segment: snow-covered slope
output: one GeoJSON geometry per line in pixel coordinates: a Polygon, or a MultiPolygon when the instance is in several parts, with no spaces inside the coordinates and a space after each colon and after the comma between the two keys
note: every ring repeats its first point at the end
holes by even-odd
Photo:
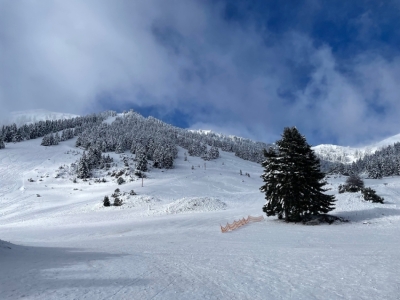
{"type": "MultiPolygon", "coordinates": [[[[352,222],[331,225],[309,226],[282,223],[271,217],[262,222],[248,224],[233,232],[221,233],[220,226],[244,217],[262,215],[261,207],[264,203],[264,195],[260,193],[262,167],[258,164],[242,160],[233,154],[221,151],[220,158],[206,162],[196,157],[183,158],[185,150],[180,148],[172,170],[151,169],[144,182],[134,176],[123,175],[127,182],[121,186],[106,172],[98,173],[108,181],[100,184],[94,180],[73,182],[68,166],[77,159],[82,151],[74,147],[75,139],[62,142],[57,146],[40,147],[41,138],[17,143],[10,143],[0,152],[0,234],[0,248],[0,299],[262,299],[399,299],[400,241],[397,237],[400,229],[400,178],[396,177],[379,180],[366,180],[366,185],[374,188],[385,200],[385,204],[373,204],[362,200],[359,194],[337,194],[337,187],[345,178],[329,178],[330,193],[336,194],[338,200],[333,214],[347,218],[352,222]],[[119,207],[103,207],[102,202],[104,195],[110,196],[118,187],[125,204],[119,207]],[[251,176],[240,176],[240,169],[251,176]],[[133,189],[138,195],[130,195],[133,189]]],[[[125,168],[120,155],[112,154],[117,169],[125,168]]],[[[129,158],[133,155],[124,153],[129,158]]]]}
{"type": "Polygon", "coordinates": [[[49,111],[42,109],[34,109],[36,110],[17,111],[11,113],[9,118],[5,122],[6,124],[10,124],[14,123],[18,126],[34,123],[40,121],[52,120],[67,119],[73,118],[79,116],[72,114],[55,112],[49,111]]]}
{"type": "Polygon", "coordinates": [[[398,134],[393,136],[376,143],[363,147],[348,147],[326,144],[319,145],[312,148],[319,157],[325,160],[333,162],[351,163],[363,157],[368,154],[371,154],[382,148],[392,145],[396,143],[400,142],[400,134],[398,134]]]}
{"type": "Polygon", "coordinates": [[[333,162],[350,163],[360,158],[364,157],[364,155],[368,153],[373,153],[369,149],[359,148],[346,147],[328,144],[324,144],[312,147],[312,148],[319,157],[324,160],[333,162]]]}

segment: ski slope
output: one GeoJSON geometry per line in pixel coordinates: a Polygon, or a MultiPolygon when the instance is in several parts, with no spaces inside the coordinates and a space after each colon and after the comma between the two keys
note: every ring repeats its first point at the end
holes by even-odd
{"type": "MultiPolygon", "coordinates": [[[[366,186],[370,186],[386,199],[384,204],[373,204],[362,200],[359,194],[337,194],[337,208],[331,214],[347,218],[351,222],[328,225],[310,226],[286,224],[271,217],[262,222],[248,224],[230,233],[221,233],[219,226],[244,217],[261,215],[265,197],[260,192],[262,168],[257,164],[239,159],[231,153],[222,152],[219,159],[207,162],[190,156],[184,162],[184,150],[180,149],[173,170],[151,170],[142,185],[141,178],[118,186],[114,177],[106,176],[107,183],[95,183],[94,180],[73,182],[66,166],[78,159],[80,150],[74,147],[75,140],[70,140],[51,147],[40,147],[41,138],[8,145],[0,153],[0,299],[302,299],[400,299],[400,178],[396,177],[377,180],[365,180],[366,186]],[[110,196],[118,187],[125,204],[120,207],[103,207],[102,202],[104,195],[110,196]],[[249,173],[250,177],[239,175],[240,171],[249,173]],[[132,188],[138,195],[128,195],[132,188]]],[[[338,185],[344,182],[345,177],[331,177],[329,181],[330,193],[336,193],[338,185]]],[[[112,154],[119,168],[123,167],[118,155],[112,154]]]]}

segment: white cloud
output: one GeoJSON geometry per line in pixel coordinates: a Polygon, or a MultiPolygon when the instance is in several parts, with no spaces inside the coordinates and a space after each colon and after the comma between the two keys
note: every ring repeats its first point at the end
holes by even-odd
{"type": "MultiPolygon", "coordinates": [[[[305,134],[316,140],[335,139],[343,144],[352,144],[397,132],[400,109],[396,80],[400,74],[399,58],[388,61],[377,55],[365,53],[345,62],[337,60],[327,45],[317,46],[304,34],[290,32],[276,38],[265,29],[255,29],[250,23],[242,24],[225,21],[217,5],[211,6],[205,2],[191,1],[42,1],[5,1],[0,3],[0,98],[1,112],[37,108],[77,113],[98,108],[99,97],[106,95],[110,101],[132,102],[138,105],[161,105],[170,109],[177,108],[191,116],[192,128],[202,123],[225,133],[242,134],[256,139],[273,142],[285,126],[296,125],[305,134]],[[375,114],[371,107],[382,108],[382,114],[375,114]]],[[[365,26],[368,19],[366,14],[361,23],[365,26]]]]}

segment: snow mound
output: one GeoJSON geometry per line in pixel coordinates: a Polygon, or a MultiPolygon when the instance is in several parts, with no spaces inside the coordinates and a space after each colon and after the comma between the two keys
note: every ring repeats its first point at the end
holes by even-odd
{"type": "Polygon", "coordinates": [[[138,207],[155,204],[159,203],[161,200],[153,196],[145,195],[137,195],[133,196],[129,196],[125,198],[123,197],[119,197],[123,200],[123,204],[120,208],[127,208],[138,207]]]}
{"type": "Polygon", "coordinates": [[[159,209],[155,209],[152,214],[161,214],[165,213],[170,214],[175,214],[193,212],[204,212],[217,211],[226,209],[227,205],[223,202],[218,199],[210,197],[186,197],[177,200],[169,204],[165,205],[159,209]]]}

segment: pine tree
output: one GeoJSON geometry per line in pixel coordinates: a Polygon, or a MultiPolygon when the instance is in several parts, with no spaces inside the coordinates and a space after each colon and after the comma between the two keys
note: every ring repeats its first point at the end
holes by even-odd
{"type": "Polygon", "coordinates": [[[100,150],[95,146],[89,148],[87,156],[87,163],[90,170],[95,168],[99,166],[101,162],[102,155],[101,150],[100,150]]]}
{"type": "Polygon", "coordinates": [[[107,207],[111,206],[111,204],[108,196],[107,195],[104,197],[103,204],[106,208],[107,207]]]}
{"type": "Polygon", "coordinates": [[[15,134],[13,138],[13,141],[14,143],[21,142],[23,139],[21,132],[21,131],[22,130],[18,129],[15,134]]]}
{"type": "Polygon", "coordinates": [[[169,169],[173,168],[173,158],[171,153],[167,152],[165,152],[163,156],[163,166],[164,168],[169,169]]]}
{"type": "Polygon", "coordinates": [[[58,132],[57,131],[54,135],[54,138],[53,145],[58,145],[60,141],[60,137],[58,132]]]}
{"type": "Polygon", "coordinates": [[[124,152],[123,141],[122,139],[118,139],[120,140],[118,141],[116,146],[115,153],[119,154],[124,152]]]}
{"type": "Polygon", "coordinates": [[[136,169],[140,171],[145,172],[147,171],[147,156],[144,150],[144,148],[138,148],[136,151],[137,164],[136,169]]]}
{"type": "Polygon", "coordinates": [[[219,156],[219,151],[217,147],[213,146],[212,146],[209,151],[209,155],[210,159],[217,159],[219,156]]]}
{"type": "Polygon", "coordinates": [[[0,138],[0,149],[4,149],[5,147],[5,146],[4,142],[2,138],[0,138]]]}
{"type": "Polygon", "coordinates": [[[205,160],[210,160],[215,159],[219,157],[219,151],[217,147],[213,146],[201,157],[205,160]]]}
{"type": "Polygon", "coordinates": [[[305,137],[301,135],[295,127],[290,128],[285,128],[281,140],[276,141],[277,149],[275,150],[271,148],[264,153],[265,160],[262,164],[265,170],[262,176],[265,183],[260,189],[265,195],[267,202],[262,210],[269,216],[278,215],[280,219],[284,215],[286,221],[301,221],[305,215],[314,214],[326,213],[333,209],[334,196],[326,195],[322,193],[326,191],[323,187],[326,183],[324,180],[324,175],[320,170],[320,166],[319,161],[310,146],[306,141],[305,137]]]}
{"type": "Polygon", "coordinates": [[[163,156],[162,149],[159,147],[155,149],[153,155],[153,167],[159,168],[163,168],[163,156]]]}
{"type": "Polygon", "coordinates": [[[44,146],[50,146],[51,144],[50,138],[49,135],[45,135],[42,140],[41,145],[44,146]]]}
{"type": "Polygon", "coordinates": [[[49,143],[50,147],[52,144],[53,146],[55,142],[54,139],[54,135],[55,134],[51,133],[47,136],[49,136],[49,143]]]}
{"type": "Polygon", "coordinates": [[[85,179],[90,177],[90,171],[88,163],[88,160],[85,152],[84,152],[78,164],[77,171],[77,177],[81,179],[85,179]]]}
{"type": "Polygon", "coordinates": [[[353,193],[361,191],[364,187],[364,182],[358,174],[351,174],[346,180],[345,184],[343,187],[345,192],[353,192],[353,193]]]}

